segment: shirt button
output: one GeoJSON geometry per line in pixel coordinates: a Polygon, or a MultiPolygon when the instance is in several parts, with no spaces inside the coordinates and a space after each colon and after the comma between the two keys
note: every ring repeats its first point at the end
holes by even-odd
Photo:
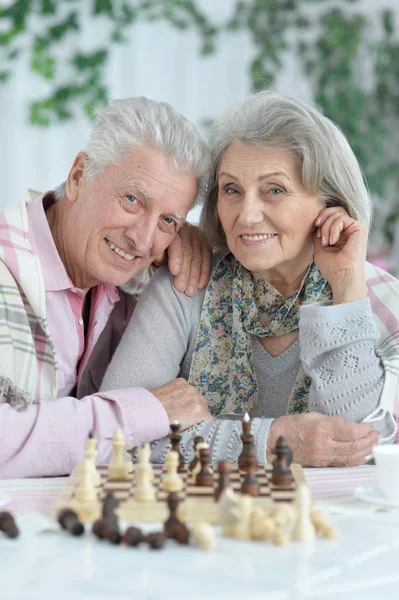
{"type": "Polygon", "coordinates": [[[84,322],[82,317],[79,317],[78,322],[79,325],[82,326],[83,326],[84,322]]]}

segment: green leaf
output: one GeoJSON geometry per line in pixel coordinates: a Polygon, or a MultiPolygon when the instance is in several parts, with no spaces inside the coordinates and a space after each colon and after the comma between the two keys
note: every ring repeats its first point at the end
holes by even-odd
{"type": "Polygon", "coordinates": [[[40,11],[42,15],[52,15],[56,13],[57,8],[57,4],[55,0],[41,0],[41,4],[40,11]]]}
{"type": "Polygon", "coordinates": [[[92,12],[92,14],[96,15],[101,14],[107,14],[111,16],[113,15],[113,7],[112,0],[94,0],[92,12]]]}

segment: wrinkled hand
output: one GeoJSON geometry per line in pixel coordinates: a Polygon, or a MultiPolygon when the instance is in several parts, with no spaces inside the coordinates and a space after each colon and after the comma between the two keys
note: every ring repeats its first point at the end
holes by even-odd
{"type": "Polygon", "coordinates": [[[151,391],[162,404],[167,413],[170,423],[177,419],[181,425],[183,431],[204,420],[216,420],[209,411],[207,400],[191,385],[184,378],[178,378],[167,383],[151,391]]]}
{"type": "MultiPolygon", "coordinates": [[[[174,276],[174,285],[177,290],[185,293],[189,296],[194,296],[198,289],[203,289],[209,281],[211,265],[211,252],[207,246],[201,241],[199,233],[199,228],[186,222],[167,249],[169,270],[174,276]]],[[[165,255],[156,258],[155,264],[161,264],[165,259],[165,255]]]]}
{"type": "Polygon", "coordinates": [[[316,230],[313,235],[314,253],[314,260],[322,275],[329,283],[332,289],[335,304],[352,301],[367,297],[367,287],[364,274],[367,249],[368,228],[350,217],[342,207],[331,207],[321,211],[315,224],[316,230]]]}
{"type": "Polygon", "coordinates": [[[370,424],[366,423],[361,424],[348,422],[340,417],[325,415],[314,412],[304,414],[283,416],[275,419],[270,427],[267,450],[267,460],[270,461],[274,459],[272,452],[280,435],[284,436],[293,453],[294,460],[304,466],[315,467],[338,467],[355,466],[363,464],[372,453],[373,446],[378,442],[378,433],[371,428],[370,424]]]}

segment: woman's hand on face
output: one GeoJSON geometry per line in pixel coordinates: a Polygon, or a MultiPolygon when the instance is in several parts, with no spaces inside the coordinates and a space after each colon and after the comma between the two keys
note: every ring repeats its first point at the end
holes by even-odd
{"type": "Polygon", "coordinates": [[[313,412],[303,414],[283,416],[273,421],[269,431],[267,450],[267,457],[268,463],[274,459],[273,452],[277,440],[280,435],[284,436],[293,453],[293,459],[304,466],[315,467],[336,467],[357,466],[365,463],[372,453],[373,446],[378,443],[378,433],[372,429],[369,423],[356,423],[348,422],[340,417],[325,415],[313,412]]]}
{"type": "Polygon", "coordinates": [[[334,304],[354,301],[367,297],[367,287],[365,279],[365,266],[367,247],[368,230],[366,226],[351,218],[342,207],[332,207],[321,210],[315,223],[316,229],[313,235],[314,253],[314,260],[322,275],[329,283],[332,289],[334,304]]]}

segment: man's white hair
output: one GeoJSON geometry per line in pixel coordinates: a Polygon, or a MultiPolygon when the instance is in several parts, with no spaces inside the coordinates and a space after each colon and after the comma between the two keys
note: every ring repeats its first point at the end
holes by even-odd
{"type": "MultiPolygon", "coordinates": [[[[197,179],[198,189],[193,206],[202,203],[208,188],[210,172],[210,158],[207,143],[193,124],[170,105],[143,97],[133,97],[111,101],[105,108],[97,109],[92,131],[84,150],[87,157],[87,164],[84,175],[89,181],[95,179],[107,165],[118,163],[134,147],[153,146],[168,153],[176,167],[194,174],[197,179]]],[[[57,200],[64,197],[66,189],[66,181],[54,189],[57,200]]]]}
{"type": "Polygon", "coordinates": [[[287,152],[295,157],[300,168],[304,187],[309,192],[316,195],[325,206],[342,205],[351,217],[369,226],[372,214],[371,199],[358,162],[345,137],[339,128],[316,108],[308,105],[292,97],[270,91],[263,91],[245,98],[227,109],[213,127],[211,145],[214,172],[210,192],[203,207],[200,224],[206,241],[212,248],[226,251],[227,247],[225,235],[217,211],[218,188],[217,184],[220,164],[225,151],[234,140],[272,150],[287,152]]]}

